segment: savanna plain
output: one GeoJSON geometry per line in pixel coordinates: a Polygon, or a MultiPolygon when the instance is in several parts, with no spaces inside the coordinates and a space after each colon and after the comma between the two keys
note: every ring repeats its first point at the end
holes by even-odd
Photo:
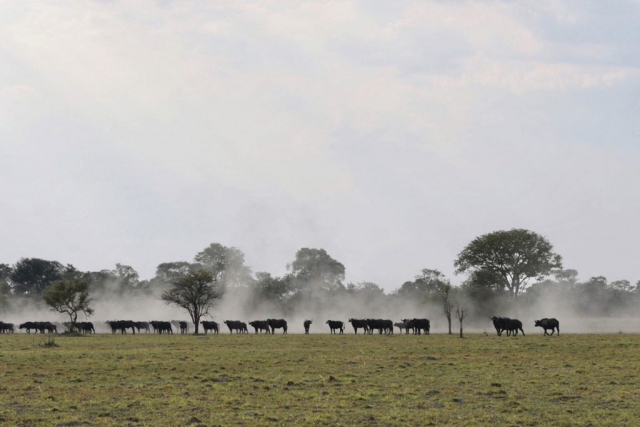
{"type": "Polygon", "coordinates": [[[48,336],[20,334],[0,335],[0,424],[15,426],[81,426],[85,425],[178,426],[265,426],[280,425],[341,426],[361,425],[382,426],[454,425],[467,426],[603,426],[638,425],[640,410],[639,370],[640,366],[640,334],[566,334],[550,337],[532,334],[510,338],[481,333],[460,338],[437,333],[429,336],[329,335],[185,335],[161,336],[150,334],[123,335],[55,336],[55,346],[45,346],[48,336]]]}

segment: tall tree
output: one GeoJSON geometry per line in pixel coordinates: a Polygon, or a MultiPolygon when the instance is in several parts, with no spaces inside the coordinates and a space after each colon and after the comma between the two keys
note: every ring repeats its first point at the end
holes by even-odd
{"type": "Polygon", "coordinates": [[[345,276],[345,269],[344,265],[331,257],[324,249],[303,248],[297,251],[294,261],[286,266],[290,271],[296,287],[300,290],[323,290],[328,291],[345,290],[343,283],[345,276]]]}
{"type": "Polygon", "coordinates": [[[195,326],[195,333],[198,334],[199,330],[200,319],[204,316],[209,315],[209,311],[223,295],[223,291],[211,273],[205,270],[191,271],[183,278],[177,281],[168,289],[163,292],[161,298],[167,305],[174,305],[187,310],[195,326]]]}
{"type": "Polygon", "coordinates": [[[56,261],[49,261],[36,258],[23,258],[15,264],[9,278],[15,293],[22,294],[30,296],[43,294],[41,293],[55,281],[60,280],[67,271],[77,271],[73,266],[69,265],[65,266],[56,261]]]}
{"type": "Polygon", "coordinates": [[[56,281],[44,291],[43,298],[46,304],[50,306],[50,310],[69,315],[72,327],[70,328],[74,330],[77,319],[78,313],[83,313],[88,317],[95,311],[90,307],[91,301],[88,292],[88,283],[84,280],[72,278],[56,281]]]}
{"type": "Polygon", "coordinates": [[[251,274],[251,268],[245,265],[244,253],[240,250],[234,247],[227,247],[218,243],[213,243],[197,254],[194,259],[199,264],[206,270],[210,272],[216,280],[225,286],[237,287],[240,286],[246,286],[251,283],[252,279],[251,274]]]}
{"type": "Polygon", "coordinates": [[[256,279],[253,285],[255,296],[258,303],[265,301],[270,302],[278,306],[282,307],[291,289],[290,282],[287,277],[282,278],[278,277],[273,277],[270,273],[264,272],[258,272],[256,275],[256,279]]]}
{"type": "Polygon", "coordinates": [[[555,253],[551,244],[546,238],[534,232],[523,229],[513,229],[509,231],[498,231],[477,237],[462,250],[455,261],[456,274],[481,270],[492,273],[502,286],[509,291],[513,298],[517,298],[520,292],[525,289],[531,278],[541,279],[550,274],[553,270],[562,268],[562,259],[560,255],[555,253]]]}
{"type": "Polygon", "coordinates": [[[183,262],[170,262],[162,263],[157,266],[155,279],[157,282],[169,285],[186,277],[190,273],[202,269],[201,265],[181,261],[183,262]]]}
{"type": "Polygon", "coordinates": [[[453,297],[452,293],[453,289],[452,285],[449,283],[443,283],[438,285],[437,291],[441,298],[443,306],[443,313],[447,319],[449,335],[453,334],[452,333],[452,313],[454,306],[453,297]]]}

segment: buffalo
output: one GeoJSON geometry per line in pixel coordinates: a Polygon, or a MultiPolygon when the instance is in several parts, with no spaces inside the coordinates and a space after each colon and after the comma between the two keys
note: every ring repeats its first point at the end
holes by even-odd
{"type": "Polygon", "coordinates": [[[126,329],[130,328],[133,334],[135,334],[135,322],[128,320],[118,320],[114,321],[108,321],[104,322],[110,326],[112,330],[112,334],[115,334],[119,330],[122,334],[126,334],[126,329]]]}
{"type": "Polygon", "coordinates": [[[309,334],[310,325],[312,324],[312,320],[305,320],[303,324],[304,325],[305,333],[305,334],[309,334]]]}
{"type": "Polygon", "coordinates": [[[559,322],[557,319],[553,318],[544,318],[540,320],[535,320],[535,327],[540,327],[544,329],[544,336],[549,335],[547,332],[548,329],[551,329],[552,331],[550,335],[554,335],[553,334],[557,328],[557,334],[559,335],[560,334],[559,327],[559,322]]]}
{"type": "Polygon", "coordinates": [[[173,334],[173,328],[171,322],[165,321],[152,321],[148,323],[150,323],[154,330],[154,333],[156,333],[163,334],[161,333],[173,334]]]}
{"type": "Polygon", "coordinates": [[[496,329],[498,335],[500,336],[503,331],[507,331],[507,336],[514,335],[512,336],[517,336],[519,330],[522,332],[523,336],[526,336],[522,328],[522,322],[517,319],[512,319],[504,317],[497,317],[495,316],[491,318],[496,329]]]}
{"type": "Polygon", "coordinates": [[[149,322],[144,321],[140,321],[138,322],[134,322],[134,325],[137,329],[139,334],[140,332],[140,331],[144,329],[146,333],[150,333],[150,328],[151,326],[149,322]]]}
{"type": "Polygon", "coordinates": [[[403,321],[401,322],[394,323],[394,326],[398,328],[401,334],[403,330],[407,330],[407,323],[403,321]]]}
{"type": "Polygon", "coordinates": [[[369,334],[372,334],[375,329],[379,330],[379,334],[385,333],[386,334],[393,334],[393,323],[391,320],[375,319],[367,319],[367,323],[369,330],[369,334]]]}
{"type": "Polygon", "coordinates": [[[202,324],[204,331],[205,335],[206,335],[208,331],[213,331],[213,333],[218,334],[219,332],[219,327],[217,322],[213,321],[201,321],[200,323],[202,324]]]}
{"type": "Polygon", "coordinates": [[[405,333],[409,335],[409,331],[413,332],[415,335],[416,331],[415,324],[413,320],[414,319],[401,319],[401,320],[405,325],[405,333]]]}
{"type": "Polygon", "coordinates": [[[267,321],[261,321],[257,320],[255,321],[249,322],[249,325],[254,328],[256,334],[257,334],[264,331],[267,335],[271,332],[270,327],[267,321]]]}
{"type": "Polygon", "coordinates": [[[5,323],[0,321],[0,333],[13,333],[15,332],[15,328],[13,323],[5,323]]]}
{"type": "Polygon", "coordinates": [[[343,335],[344,327],[344,323],[341,321],[337,321],[329,320],[325,323],[328,324],[330,328],[331,334],[338,333],[335,331],[339,330],[341,335],[342,333],[343,335]]]}
{"type": "Polygon", "coordinates": [[[275,329],[279,329],[282,328],[283,330],[283,334],[287,334],[287,329],[288,331],[286,320],[282,319],[267,319],[268,324],[271,328],[272,332],[272,334],[275,333],[275,329]]]}
{"type": "Polygon", "coordinates": [[[78,322],[74,325],[77,329],[77,330],[83,333],[87,333],[91,334],[91,333],[95,334],[95,330],[94,326],[92,322],[78,322]]]}
{"type": "Polygon", "coordinates": [[[245,322],[237,321],[233,321],[225,320],[224,322],[227,326],[228,327],[231,334],[233,334],[234,329],[238,333],[243,333],[245,328],[246,328],[246,324],[243,323],[245,322]]]}
{"type": "Polygon", "coordinates": [[[36,322],[27,322],[20,324],[19,327],[20,330],[25,329],[26,329],[27,334],[28,332],[29,334],[32,328],[37,334],[38,328],[36,322]]]}
{"type": "Polygon", "coordinates": [[[358,329],[361,328],[364,330],[364,334],[369,332],[369,328],[367,319],[356,319],[350,318],[349,321],[352,325],[354,329],[355,334],[359,333],[358,332],[358,329]]]}
{"type": "Polygon", "coordinates": [[[415,319],[411,319],[414,329],[414,334],[416,334],[420,335],[423,330],[426,336],[430,334],[430,323],[429,319],[421,319],[413,318],[415,319]]]}

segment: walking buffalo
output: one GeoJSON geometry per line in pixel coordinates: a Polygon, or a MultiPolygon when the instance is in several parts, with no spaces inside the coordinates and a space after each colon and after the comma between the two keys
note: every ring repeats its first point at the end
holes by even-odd
{"type": "Polygon", "coordinates": [[[275,329],[279,329],[282,328],[283,330],[283,334],[287,334],[287,324],[286,320],[282,319],[267,319],[267,321],[272,330],[272,334],[275,333],[275,329]]]}
{"type": "Polygon", "coordinates": [[[553,318],[544,318],[540,320],[535,320],[535,327],[540,327],[544,329],[544,336],[549,335],[546,330],[551,329],[552,331],[550,335],[553,335],[556,329],[557,329],[558,336],[560,334],[559,327],[559,322],[557,319],[553,318]]]}
{"type": "Polygon", "coordinates": [[[15,328],[13,323],[5,323],[0,321],[0,333],[13,333],[15,332],[15,328]]]}
{"type": "Polygon", "coordinates": [[[336,330],[340,330],[340,334],[343,334],[344,328],[344,323],[341,321],[335,321],[329,320],[325,323],[329,325],[331,333],[332,334],[336,333],[336,330]]]}
{"type": "Polygon", "coordinates": [[[134,326],[137,328],[138,332],[139,334],[140,332],[140,331],[144,329],[147,332],[145,333],[150,333],[150,323],[145,321],[141,321],[137,322],[134,322],[134,326]]]}
{"type": "Polygon", "coordinates": [[[217,333],[218,335],[219,331],[218,323],[214,321],[202,321],[200,322],[203,327],[205,335],[206,335],[208,331],[213,331],[216,335],[217,333]]]}
{"type": "Polygon", "coordinates": [[[309,334],[310,325],[312,324],[312,320],[305,320],[303,324],[304,325],[305,333],[305,334],[309,334]]]}
{"type": "Polygon", "coordinates": [[[517,336],[519,330],[522,332],[523,336],[526,336],[522,328],[522,322],[517,319],[512,319],[504,317],[497,317],[495,316],[491,318],[496,329],[498,335],[500,336],[503,331],[507,331],[507,336],[514,335],[512,336],[517,336]]]}
{"type": "Polygon", "coordinates": [[[249,325],[254,328],[256,334],[257,334],[263,331],[268,334],[271,332],[270,327],[267,321],[251,321],[253,322],[249,322],[249,325]]]}

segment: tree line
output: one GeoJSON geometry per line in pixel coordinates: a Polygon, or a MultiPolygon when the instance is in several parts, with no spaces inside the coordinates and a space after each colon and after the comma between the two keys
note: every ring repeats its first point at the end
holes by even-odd
{"type": "Polygon", "coordinates": [[[492,315],[500,311],[530,307],[540,302],[556,300],[568,301],[572,310],[579,314],[604,316],[629,311],[638,305],[640,280],[634,284],[628,280],[609,281],[604,277],[594,277],[581,282],[575,269],[564,269],[561,256],[557,254],[548,239],[532,231],[519,229],[487,233],[474,239],[462,249],[454,261],[455,273],[463,278],[460,285],[454,286],[449,279],[437,269],[425,268],[390,292],[373,282],[345,283],[345,266],[321,248],[300,248],[286,267],[287,274],[279,276],[266,272],[255,272],[245,263],[245,255],[240,249],[213,243],[196,254],[191,261],[164,262],[158,265],[154,277],[143,280],[132,266],[117,263],[114,269],[84,272],[69,264],[35,258],[23,258],[12,265],[0,263],[0,309],[5,310],[28,303],[44,304],[68,315],[74,323],[78,313],[92,314],[92,299],[135,296],[153,296],[188,311],[196,325],[225,296],[238,299],[250,310],[265,306],[284,315],[302,311],[320,311],[340,304],[347,300],[355,300],[372,309],[406,301],[419,305],[438,306],[451,328],[451,318],[462,311],[473,316],[492,315]]]}

